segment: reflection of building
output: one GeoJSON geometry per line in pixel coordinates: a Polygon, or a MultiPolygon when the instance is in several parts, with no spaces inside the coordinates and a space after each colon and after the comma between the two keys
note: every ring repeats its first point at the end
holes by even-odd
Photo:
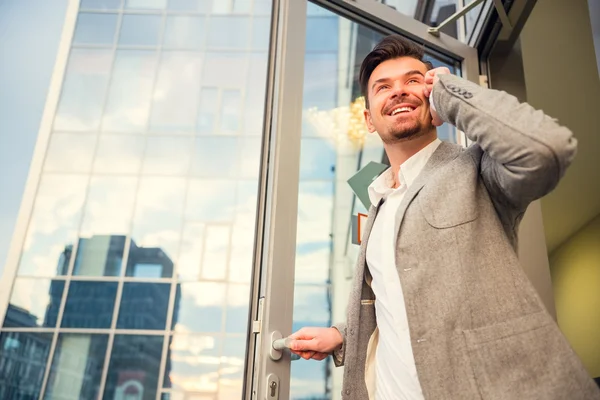
{"type": "MultiPolygon", "coordinates": [[[[52,339],[52,333],[14,332],[5,332],[0,338],[0,399],[36,399],[39,388],[37,382],[41,382],[45,371],[46,361],[50,350],[52,339]]],[[[19,322],[29,319],[25,311],[9,306],[6,317],[19,322]]]]}

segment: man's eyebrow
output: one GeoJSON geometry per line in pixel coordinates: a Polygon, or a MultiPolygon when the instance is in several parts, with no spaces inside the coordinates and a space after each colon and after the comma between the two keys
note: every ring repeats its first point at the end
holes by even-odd
{"type": "MultiPolygon", "coordinates": [[[[407,72],[402,75],[404,77],[408,77],[414,75],[420,75],[424,78],[424,74],[420,71],[415,69],[416,70],[411,70],[407,72]]],[[[371,90],[379,83],[385,82],[390,80],[390,78],[380,78],[373,82],[372,87],[371,85],[371,90]]]]}

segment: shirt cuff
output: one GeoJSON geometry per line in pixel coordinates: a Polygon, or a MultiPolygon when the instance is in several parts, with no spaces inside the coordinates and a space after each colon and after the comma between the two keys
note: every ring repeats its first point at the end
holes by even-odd
{"type": "Polygon", "coordinates": [[[433,111],[437,112],[437,110],[435,106],[434,101],[433,93],[435,89],[432,88],[432,91],[430,92],[429,99],[430,107],[433,111]]]}

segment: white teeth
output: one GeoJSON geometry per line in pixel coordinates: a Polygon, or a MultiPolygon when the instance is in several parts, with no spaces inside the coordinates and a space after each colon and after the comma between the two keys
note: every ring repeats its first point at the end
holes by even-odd
{"type": "Polygon", "coordinates": [[[395,109],[391,114],[392,116],[398,113],[403,112],[409,112],[413,110],[413,108],[409,107],[402,107],[395,109]]]}

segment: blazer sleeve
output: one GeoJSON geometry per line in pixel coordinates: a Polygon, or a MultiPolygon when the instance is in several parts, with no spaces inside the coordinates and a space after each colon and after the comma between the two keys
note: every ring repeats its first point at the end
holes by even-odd
{"type": "Polygon", "coordinates": [[[535,109],[526,103],[520,103],[515,97],[504,92],[485,88],[453,75],[441,75],[433,89],[432,94],[438,114],[445,121],[455,126],[466,134],[468,138],[481,148],[481,174],[491,196],[518,211],[524,211],[529,203],[547,194],[554,189],[576,155],[577,143],[570,130],[558,124],[556,120],[535,109]]]}
{"type": "Polygon", "coordinates": [[[334,363],[336,367],[340,367],[344,365],[345,355],[346,332],[346,323],[341,323],[333,326],[333,328],[337,329],[341,334],[343,339],[343,343],[341,347],[335,350],[332,355],[334,363]]]}

